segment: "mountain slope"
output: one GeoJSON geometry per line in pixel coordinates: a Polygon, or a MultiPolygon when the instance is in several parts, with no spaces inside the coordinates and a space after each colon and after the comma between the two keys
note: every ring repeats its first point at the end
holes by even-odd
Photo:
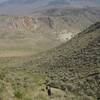
{"type": "MultiPolygon", "coordinates": [[[[78,97],[82,100],[85,98],[87,99],[85,100],[96,100],[94,99],[98,98],[100,89],[99,81],[100,75],[100,24],[99,22],[91,26],[81,33],[80,33],[74,38],[67,43],[64,44],[46,53],[45,52],[41,54],[40,54],[33,59],[33,58],[28,62],[24,63],[28,66],[28,64],[30,65],[29,69],[35,68],[36,68],[37,71],[45,74],[49,77],[51,86],[60,88],[66,91],[66,92],[70,92],[74,94],[75,95],[74,99],[76,100],[77,96],[78,97]]],[[[70,99],[71,100],[72,96],[70,99]]]]}
{"type": "Polygon", "coordinates": [[[100,10],[92,8],[83,9],[77,8],[68,8],[64,7],[66,8],[56,8],[44,10],[34,12],[32,15],[28,16],[3,16],[5,15],[0,16],[0,55],[6,57],[4,56],[9,56],[9,54],[13,56],[20,55],[20,54],[25,55],[30,55],[30,53],[34,53],[34,54],[42,51],[47,50],[56,46],[57,46],[63,42],[67,41],[70,39],[79,32],[85,28],[93,23],[94,23],[100,19],[99,14],[100,16],[100,10]]]}
{"type": "Polygon", "coordinates": [[[46,52],[40,53],[37,55],[25,56],[19,57],[13,56],[15,57],[0,57],[0,99],[3,100],[13,99],[14,100],[43,100],[48,100],[47,92],[41,90],[45,88],[44,82],[47,80],[49,81],[49,85],[50,85],[52,89],[52,94],[53,92],[51,99],[58,100],[67,100],[65,99],[72,100],[97,100],[97,97],[99,97],[100,81],[100,22],[99,22],[95,24],[94,24],[86,29],[86,30],[80,33],[68,42],[60,46],[46,52]],[[54,88],[59,88],[57,89],[54,88]]]}

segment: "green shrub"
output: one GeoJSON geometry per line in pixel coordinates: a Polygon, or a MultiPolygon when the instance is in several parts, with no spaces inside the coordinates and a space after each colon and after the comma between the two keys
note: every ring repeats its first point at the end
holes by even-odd
{"type": "Polygon", "coordinates": [[[21,99],[23,95],[20,91],[15,91],[14,95],[16,96],[14,97],[21,99]]]}

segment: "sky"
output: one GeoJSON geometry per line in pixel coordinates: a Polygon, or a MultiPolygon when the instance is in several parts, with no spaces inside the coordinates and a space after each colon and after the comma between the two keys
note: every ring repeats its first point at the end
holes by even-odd
{"type": "Polygon", "coordinates": [[[9,0],[0,0],[0,4],[1,3],[9,0]]]}

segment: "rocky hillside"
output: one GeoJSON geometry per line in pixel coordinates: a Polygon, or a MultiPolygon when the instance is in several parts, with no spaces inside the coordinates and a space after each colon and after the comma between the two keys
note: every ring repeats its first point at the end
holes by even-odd
{"type": "Polygon", "coordinates": [[[45,52],[34,57],[29,60],[29,62],[26,62],[25,65],[30,66],[29,69],[31,69],[31,70],[35,68],[39,73],[46,74],[49,78],[50,86],[54,87],[59,88],[66,91],[68,94],[69,92],[75,95],[69,98],[71,99],[68,100],[72,100],[73,97],[75,100],[79,99],[84,100],[95,100],[99,97],[100,87],[99,83],[100,75],[100,33],[100,22],[98,22],[87,28],[87,29],[80,33],[68,42],[54,49],[49,51],[46,54],[45,52]]]}
{"type": "Polygon", "coordinates": [[[100,61],[100,22],[98,22],[89,27],[85,30],[77,35],[69,41],[65,43],[60,46],[46,52],[40,53],[37,55],[25,56],[19,57],[13,56],[15,57],[0,57],[0,99],[2,100],[6,100],[11,99],[16,100],[48,100],[49,98],[45,89],[44,81],[48,80],[48,85],[50,85],[52,90],[52,95],[51,99],[56,100],[67,100],[65,99],[72,100],[97,100],[100,94],[99,92],[100,90],[100,61]]]}

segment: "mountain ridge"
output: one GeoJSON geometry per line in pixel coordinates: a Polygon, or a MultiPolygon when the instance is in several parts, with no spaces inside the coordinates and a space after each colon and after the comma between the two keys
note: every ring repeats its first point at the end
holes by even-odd
{"type": "Polygon", "coordinates": [[[93,1],[95,0],[90,1],[92,0],[84,0],[86,1],[82,0],[74,0],[76,1],[72,0],[64,0],[62,1],[58,0],[60,1],[56,0],[41,0],[43,1],[39,0],[29,0],[31,1],[27,0],[18,0],[20,1],[16,0],[9,0],[2,2],[0,5],[0,12],[1,12],[0,14],[17,15],[15,14],[19,15],[23,15],[21,14],[25,15],[29,15],[32,11],[44,9],[48,8],[57,7],[65,7],[63,6],[68,7],[66,6],[71,7],[77,7],[81,8],[92,7],[99,7],[100,3],[99,0],[93,1]],[[26,9],[26,13],[25,11],[26,9]],[[19,12],[16,12],[17,11],[19,12]]]}

